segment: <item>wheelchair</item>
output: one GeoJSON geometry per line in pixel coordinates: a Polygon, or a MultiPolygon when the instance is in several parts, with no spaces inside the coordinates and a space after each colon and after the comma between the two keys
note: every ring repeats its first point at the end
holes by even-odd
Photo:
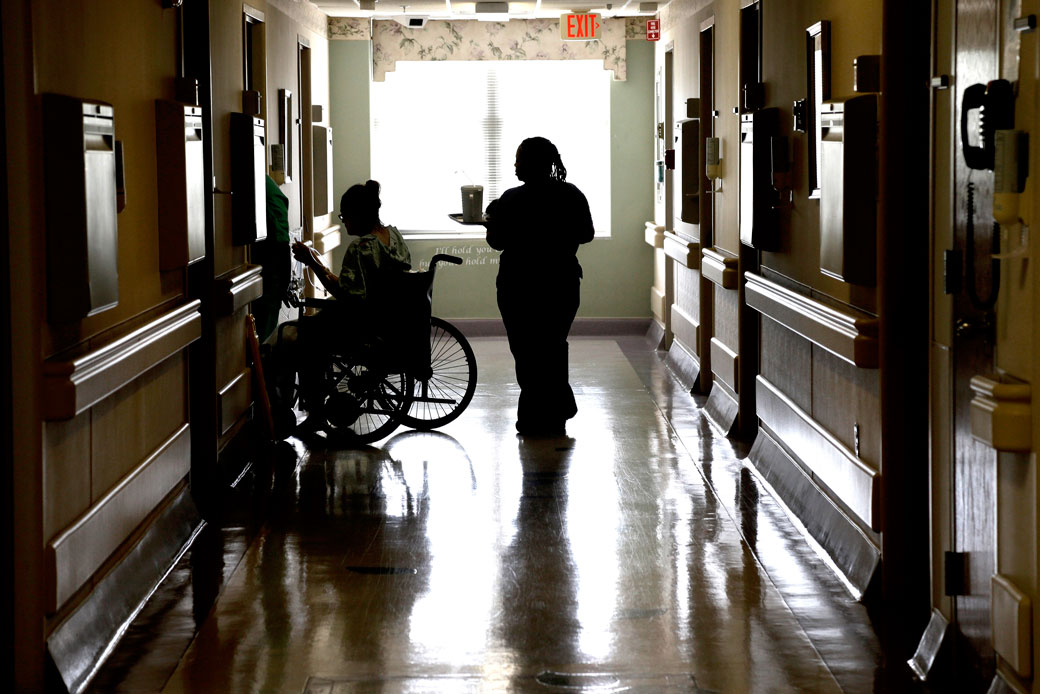
{"type": "MultiPolygon", "coordinates": [[[[374,334],[344,334],[351,339],[335,340],[319,366],[310,370],[321,375],[313,393],[320,416],[317,424],[327,435],[363,445],[384,438],[402,425],[426,432],[455,420],[471,402],[477,383],[477,366],[472,347],[456,326],[431,314],[433,281],[438,263],[462,264],[462,258],[438,253],[432,258],[428,271],[403,273],[395,282],[392,324],[374,334]]],[[[296,421],[295,408],[301,396],[298,364],[279,362],[269,388],[278,438],[286,438],[294,432],[296,421]]],[[[315,308],[333,312],[341,310],[336,299],[299,299],[300,309],[315,308]]],[[[286,354],[284,330],[289,327],[300,328],[300,319],[279,324],[274,354],[286,354]]]]}

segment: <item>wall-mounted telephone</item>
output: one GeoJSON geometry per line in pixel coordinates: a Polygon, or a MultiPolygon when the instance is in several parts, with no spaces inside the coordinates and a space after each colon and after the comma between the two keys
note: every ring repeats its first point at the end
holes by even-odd
{"type": "MultiPolygon", "coordinates": [[[[1010,82],[1000,79],[984,84],[973,84],[965,89],[961,105],[960,123],[961,145],[966,166],[974,170],[993,170],[996,150],[995,143],[996,131],[1009,130],[1014,127],[1014,89],[1010,82]],[[968,123],[970,111],[978,110],[976,133],[977,145],[972,145],[968,123]]],[[[989,312],[995,306],[999,291],[1000,279],[1000,261],[995,258],[991,260],[991,270],[992,284],[988,293],[983,297],[978,292],[975,269],[975,185],[969,181],[967,185],[966,253],[966,272],[968,299],[977,310],[989,312]]],[[[1000,254],[1000,225],[994,220],[991,232],[991,255],[1000,254]]]]}
{"type": "Polygon", "coordinates": [[[992,170],[994,165],[994,131],[1014,128],[1014,94],[1012,84],[1006,80],[998,79],[985,84],[975,84],[966,88],[963,96],[960,119],[961,142],[965,163],[969,168],[977,170],[992,170]],[[972,110],[978,110],[977,125],[976,130],[978,145],[970,145],[969,115],[972,110]]]}

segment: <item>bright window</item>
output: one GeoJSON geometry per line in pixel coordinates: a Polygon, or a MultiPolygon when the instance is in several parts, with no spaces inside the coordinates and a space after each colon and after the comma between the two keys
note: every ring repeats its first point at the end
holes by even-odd
{"type": "Polygon", "coordinates": [[[570,181],[587,196],[597,235],[610,235],[610,72],[603,69],[602,61],[558,60],[554,61],[398,61],[395,71],[387,74],[385,82],[371,84],[372,178],[382,183],[381,219],[405,232],[458,233],[483,229],[460,225],[448,218],[448,214],[461,212],[460,186],[471,183],[484,186],[484,207],[507,189],[521,184],[514,174],[515,151],[521,140],[533,136],[545,136],[558,147],[570,181]]]}

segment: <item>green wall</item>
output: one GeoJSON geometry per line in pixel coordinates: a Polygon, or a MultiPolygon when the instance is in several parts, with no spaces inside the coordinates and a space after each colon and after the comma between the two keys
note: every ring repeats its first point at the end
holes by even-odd
{"type": "MultiPolygon", "coordinates": [[[[649,289],[653,280],[652,249],[644,242],[644,222],[653,219],[652,143],[653,113],[653,45],[645,41],[627,42],[627,81],[611,83],[611,238],[598,238],[580,248],[578,256],[584,271],[580,317],[640,318],[649,316],[649,289]]],[[[367,179],[369,175],[370,147],[369,122],[369,82],[371,70],[371,43],[367,41],[334,41],[330,41],[331,122],[334,130],[334,188],[338,195],[350,185],[367,179]]],[[[448,318],[498,318],[495,295],[498,253],[481,240],[408,240],[415,266],[441,251],[466,258],[465,266],[439,266],[435,292],[435,314],[448,318]]],[[[337,269],[342,250],[335,257],[337,269]]]]}

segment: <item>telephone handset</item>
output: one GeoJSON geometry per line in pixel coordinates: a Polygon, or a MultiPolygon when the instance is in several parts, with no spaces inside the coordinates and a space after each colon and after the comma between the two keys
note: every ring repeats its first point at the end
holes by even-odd
{"type": "Polygon", "coordinates": [[[994,131],[1014,128],[1014,92],[1010,82],[1000,78],[985,84],[974,84],[966,88],[962,101],[960,124],[962,149],[966,164],[969,168],[977,170],[992,170],[994,166],[994,131]],[[977,135],[978,145],[970,145],[968,118],[970,112],[977,109],[979,113],[977,123],[977,135]]]}
{"type": "MultiPolygon", "coordinates": [[[[966,165],[972,170],[993,170],[995,161],[995,131],[1014,129],[1014,88],[1008,80],[998,79],[985,84],[974,84],[966,88],[962,99],[960,125],[962,150],[966,165]],[[976,132],[979,145],[971,145],[969,137],[968,116],[971,110],[979,110],[976,132]]],[[[966,258],[967,292],[970,303],[978,310],[990,313],[996,304],[1000,283],[1000,261],[995,258],[991,259],[991,288],[986,296],[980,296],[976,283],[975,258],[975,185],[969,180],[967,187],[966,258]]],[[[995,220],[991,228],[991,256],[1000,253],[1000,226],[995,220]]]]}

